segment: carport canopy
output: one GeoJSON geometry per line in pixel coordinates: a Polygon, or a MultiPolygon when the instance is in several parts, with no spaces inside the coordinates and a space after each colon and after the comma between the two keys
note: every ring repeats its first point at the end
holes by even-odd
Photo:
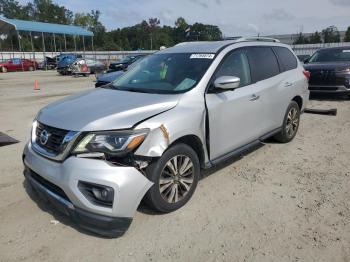
{"type": "MultiPolygon", "coordinates": [[[[75,52],[77,51],[76,40],[76,36],[82,36],[84,56],[85,56],[85,44],[84,37],[91,37],[91,45],[93,50],[93,32],[87,30],[81,27],[73,25],[68,25],[48,23],[44,22],[28,21],[15,19],[11,19],[0,16],[0,35],[7,34],[12,32],[16,32],[18,39],[19,49],[20,53],[22,50],[20,37],[19,32],[29,32],[30,36],[33,55],[35,60],[35,55],[32,36],[33,32],[37,33],[41,33],[42,37],[43,52],[45,57],[46,48],[45,47],[45,38],[44,34],[49,34],[53,36],[54,48],[56,53],[56,42],[55,35],[60,34],[64,36],[64,41],[65,51],[67,51],[66,35],[72,35],[74,40],[75,52]]],[[[1,42],[0,44],[0,53],[1,51],[1,42]]]]}
{"type": "Polygon", "coordinates": [[[18,31],[36,32],[45,33],[62,34],[66,35],[87,36],[93,36],[93,32],[87,30],[81,27],[72,25],[66,25],[49,23],[29,21],[14,19],[10,19],[0,16],[0,33],[8,32],[13,30],[18,31]]]}

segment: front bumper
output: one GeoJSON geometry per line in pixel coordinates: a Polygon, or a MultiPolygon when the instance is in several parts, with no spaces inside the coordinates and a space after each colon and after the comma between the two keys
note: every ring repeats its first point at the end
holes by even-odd
{"type": "Polygon", "coordinates": [[[56,162],[47,159],[39,155],[32,150],[30,142],[25,147],[23,154],[23,160],[26,167],[25,174],[30,183],[48,199],[55,202],[57,207],[57,201],[62,208],[57,208],[66,214],[71,216],[76,221],[83,227],[91,231],[105,235],[109,232],[113,235],[121,230],[126,230],[128,226],[126,221],[131,221],[141,200],[152,184],[146,177],[133,167],[125,167],[115,166],[101,160],[82,158],[71,156],[63,162],[56,162]],[[98,206],[89,201],[79,189],[77,183],[81,181],[112,187],[114,190],[114,198],[112,208],[107,207],[98,206]],[[67,197],[66,199],[55,192],[43,183],[41,183],[31,174],[35,174],[62,190],[67,197]],[[89,223],[87,227],[86,222],[89,223]]]}
{"type": "Polygon", "coordinates": [[[350,89],[343,85],[326,86],[322,85],[317,85],[309,84],[309,87],[310,93],[314,94],[318,93],[333,94],[350,94],[350,89]]]}

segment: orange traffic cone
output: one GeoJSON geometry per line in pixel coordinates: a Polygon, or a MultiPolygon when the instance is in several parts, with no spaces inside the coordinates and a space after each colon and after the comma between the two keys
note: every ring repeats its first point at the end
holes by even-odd
{"type": "Polygon", "coordinates": [[[35,80],[34,83],[34,90],[40,90],[39,84],[38,80],[35,80]]]}

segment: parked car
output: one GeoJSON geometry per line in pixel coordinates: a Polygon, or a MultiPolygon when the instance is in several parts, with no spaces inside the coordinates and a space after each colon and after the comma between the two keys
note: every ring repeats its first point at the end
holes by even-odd
{"type": "Polygon", "coordinates": [[[46,56],[43,62],[39,63],[38,65],[38,69],[44,70],[47,69],[51,70],[56,68],[59,61],[59,56],[51,57],[53,58],[46,56]]]}
{"type": "Polygon", "coordinates": [[[130,65],[139,59],[144,57],[146,55],[130,55],[126,56],[122,59],[121,60],[116,62],[112,62],[109,67],[109,71],[115,71],[124,70],[130,65]]]}
{"type": "Polygon", "coordinates": [[[269,137],[273,137],[283,143],[291,142],[298,130],[300,115],[308,101],[309,94],[307,74],[290,47],[273,40],[263,38],[243,39],[229,41],[207,42],[189,42],[166,49],[146,57],[110,85],[71,96],[47,106],[39,112],[33,123],[31,140],[26,145],[23,154],[25,169],[24,174],[28,181],[42,196],[71,217],[82,227],[93,232],[109,236],[118,236],[128,228],[141,199],[158,212],[171,212],[185,205],[195,191],[201,171],[242,153],[269,137]]]}
{"type": "Polygon", "coordinates": [[[78,58],[82,58],[82,56],[81,55],[71,54],[63,54],[60,58],[57,67],[57,72],[62,75],[72,74],[71,73],[71,64],[73,64],[78,58]]]}
{"type": "Polygon", "coordinates": [[[33,61],[26,59],[14,58],[1,62],[0,63],[0,71],[4,73],[8,72],[9,71],[31,71],[35,70],[38,66],[38,64],[34,61],[33,61]]]}
{"type": "Polygon", "coordinates": [[[99,61],[91,59],[88,59],[80,58],[70,65],[70,71],[74,74],[81,74],[88,75],[102,72],[106,69],[106,65],[103,63],[99,61]],[[86,65],[88,70],[86,71],[88,72],[83,72],[79,71],[82,65],[86,65]]]}
{"type": "Polygon", "coordinates": [[[124,71],[113,71],[113,72],[97,75],[96,80],[95,86],[96,88],[99,87],[109,84],[117,79],[122,75],[124,74],[124,71]]]}
{"type": "Polygon", "coordinates": [[[327,48],[321,49],[315,52],[310,58],[305,61],[304,68],[310,72],[309,89],[311,93],[330,93],[343,94],[350,95],[350,47],[337,47],[333,48],[327,48]]]}

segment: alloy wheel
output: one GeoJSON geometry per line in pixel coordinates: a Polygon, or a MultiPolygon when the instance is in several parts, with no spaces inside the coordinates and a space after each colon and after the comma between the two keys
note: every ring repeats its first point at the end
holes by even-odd
{"type": "Polygon", "coordinates": [[[173,204],[178,202],[182,200],[190,190],[194,181],[194,168],[192,160],[188,156],[182,155],[177,155],[170,159],[166,164],[161,173],[159,183],[159,190],[161,195],[163,199],[169,203],[173,204]]]}
{"type": "Polygon", "coordinates": [[[286,133],[288,136],[289,137],[293,137],[296,132],[298,128],[299,122],[299,117],[298,110],[294,107],[292,107],[288,113],[287,118],[286,129],[286,133]]]}

